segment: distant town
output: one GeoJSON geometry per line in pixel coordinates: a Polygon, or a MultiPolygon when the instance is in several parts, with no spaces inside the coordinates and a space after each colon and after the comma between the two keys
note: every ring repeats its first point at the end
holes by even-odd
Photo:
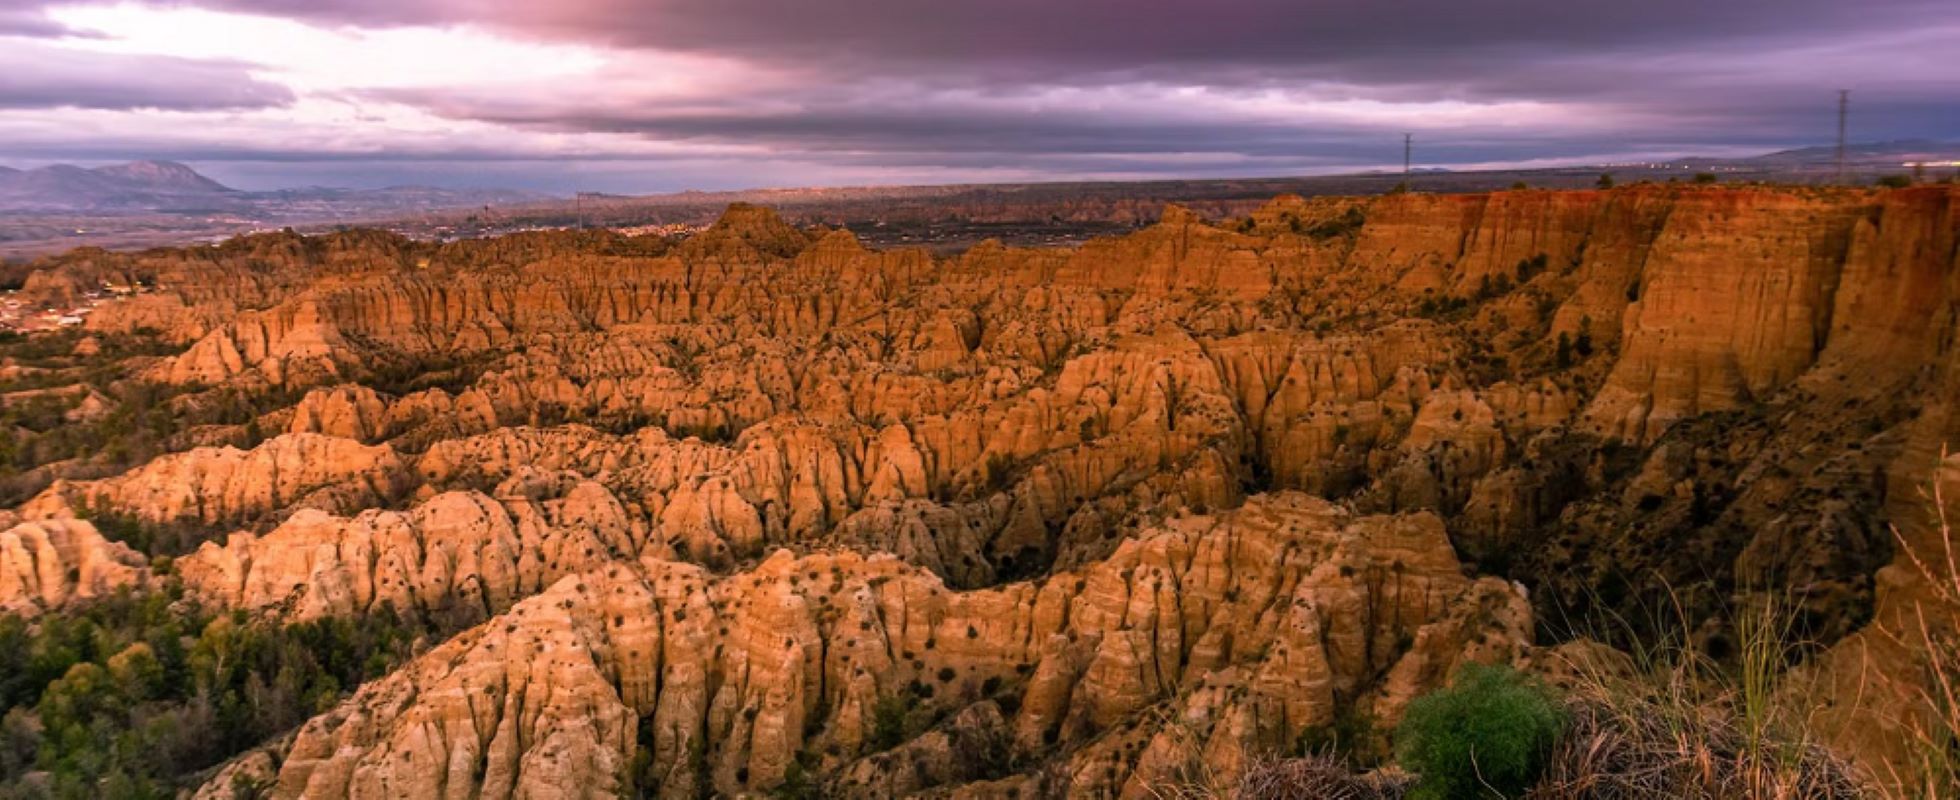
{"type": "Polygon", "coordinates": [[[0,291],[0,331],[27,333],[56,330],[83,325],[94,310],[105,304],[125,301],[130,297],[155,291],[155,287],[105,282],[100,287],[87,290],[73,303],[49,305],[45,303],[31,304],[23,299],[20,289],[0,291]]]}

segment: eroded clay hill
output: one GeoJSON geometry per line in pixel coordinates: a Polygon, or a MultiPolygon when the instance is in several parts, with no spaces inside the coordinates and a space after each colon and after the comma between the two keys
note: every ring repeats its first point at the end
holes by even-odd
{"type": "MultiPolygon", "coordinates": [[[[839,796],[1144,795],[1198,768],[1220,777],[1342,719],[1392,720],[1464,660],[1516,662],[1579,635],[1639,638],[1652,630],[1588,628],[1602,613],[1669,604],[1719,651],[1733,610],[1767,593],[1797,602],[1811,669],[1845,688],[1912,680],[1915,656],[1860,632],[1924,593],[1898,565],[1892,525],[1912,547],[1937,545],[1926,487],[1955,433],[1960,190],[1810,191],[1645,186],[1606,191],[1274,201],[1248,218],[1207,221],[1173,207],[1150,229],[1064,251],[981,246],[956,257],[866,249],[848,231],[794,229],[765,209],[735,206],[708,232],[676,240],[566,231],[432,246],[373,233],[256,236],[213,247],[128,254],[79,251],[42,264],[29,297],[113,283],[156,287],[92,314],[90,333],[169,344],[121,363],[188,420],[139,464],[97,455],[46,467],[0,537],[0,609],[47,615],[124,585],[288,621],[356,616],[386,607],[427,631],[432,648],[283,739],[232,763],[206,789],[255,775],[282,797],[730,795],[812,782],[839,796]],[[175,546],[142,553],[103,532],[176,530],[175,546]]],[[[1916,712],[1895,687],[1834,715],[1836,743],[1873,765],[1902,756],[1899,728],[1916,712]]]]}

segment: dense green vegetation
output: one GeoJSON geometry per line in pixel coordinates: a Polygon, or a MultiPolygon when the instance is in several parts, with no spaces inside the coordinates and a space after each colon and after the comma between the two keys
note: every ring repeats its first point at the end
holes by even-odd
{"type": "Polygon", "coordinates": [[[1399,762],[1420,778],[1411,797],[1427,800],[1468,800],[1479,797],[1520,797],[1543,772],[1566,722],[1564,712],[1544,686],[1508,667],[1471,664],[1465,667],[1451,687],[1418,698],[1410,705],[1396,733],[1399,762]]]}
{"type": "Polygon", "coordinates": [[[288,730],[334,704],[359,683],[381,675],[410,656],[417,633],[389,608],[355,619],[337,619],[282,625],[233,613],[213,616],[173,588],[145,593],[124,592],[60,614],[29,621],[13,616],[0,617],[0,798],[170,797],[196,774],[288,730]]]}

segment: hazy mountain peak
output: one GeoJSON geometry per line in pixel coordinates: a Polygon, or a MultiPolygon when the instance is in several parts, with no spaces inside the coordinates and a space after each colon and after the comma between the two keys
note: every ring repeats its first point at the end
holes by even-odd
{"type": "Polygon", "coordinates": [[[185,164],[171,161],[149,160],[102,167],[91,170],[97,174],[154,188],[178,191],[216,192],[228,192],[233,190],[204,176],[185,164]]]}
{"type": "Polygon", "coordinates": [[[166,161],[140,161],[92,168],[66,164],[56,164],[33,169],[0,171],[0,208],[70,210],[150,210],[172,208],[206,208],[238,193],[181,163],[166,161]]]}

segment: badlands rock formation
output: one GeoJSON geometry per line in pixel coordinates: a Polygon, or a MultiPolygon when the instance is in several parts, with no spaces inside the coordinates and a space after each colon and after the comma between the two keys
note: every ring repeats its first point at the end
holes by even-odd
{"type": "Polygon", "coordinates": [[[670,239],[566,231],[433,245],[372,233],[254,236],[207,248],[126,254],[80,251],[41,264],[45,286],[111,281],[163,288],[102,307],[87,323],[97,336],[160,338],[173,353],[128,362],[133,377],[188,410],[246,406],[172,440],[185,446],[115,476],[59,481],[13,511],[0,542],[0,602],[10,613],[47,614],[118,586],[175,585],[196,601],[283,621],[354,617],[388,606],[441,643],[213,779],[258,776],[280,797],[729,795],[814,783],[835,795],[1127,796],[1208,775],[1219,781],[1341,719],[1372,718],[1382,731],[1463,661],[1524,662],[1610,613],[1670,604],[1714,654],[1734,635],[1728,612],[1766,594],[1795,600],[1811,650],[1801,668],[1837,682],[1834,741],[1878,772],[1901,757],[1901,731],[1850,705],[1871,694],[1892,720],[1914,714],[1901,687],[1917,673],[1870,629],[1930,595],[1904,576],[1891,525],[1915,548],[1939,543],[1922,498],[1953,427],[1960,190],[1942,186],[1883,192],[1641,186],[1608,191],[1276,199],[1247,217],[1209,221],[1174,207],[1147,230],[1067,250],[871,251],[845,230],[796,229],[760,207],[735,206],[709,231],[670,239]],[[201,542],[158,570],[76,516],[195,527],[201,542]]]}
{"type": "Polygon", "coordinates": [[[121,543],[105,540],[89,522],[75,520],[50,520],[18,524],[0,533],[0,613],[34,616],[47,609],[58,609],[72,601],[83,601],[120,588],[133,586],[147,577],[146,558],[121,543]]]}
{"type": "Polygon", "coordinates": [[[387,446],[365,447],[349,440],[310,434],[294,434],[270,440],[247,452],[233,447],[200,448],[165,456],[123,475],[95,481],[60,481],[19,510],[29,518],[63,516],[75,510],[106,509],[158,522],[182,521],[209,524],[235,522],[295,508],[359,509],[386,502],[405,488],[406,468],[387,446]]]}
{"type": "Polygon", "coordinates": [[[797,557],[780,550],[751,569],[719,577],[698,566],[657,559],[614,563],[572,576],[442,646],[301,729],[277,776],[280,793],[321,796],[532,796],[574,786],[597,797],[634,788],[661,794],[732,793],[776,785],[802,753],[822,766],[845,766],[837,791],[873,795],[926,789],[931,777],[863,768],[880,698],[914,697],[922,714],[973,712],[947,720],[958,736],[989,725],[1017,752],[1069,749],[1067,790],[1143,796],[1195,750],[1228,771],[1259,750],[1286,747],[1307,727],[1328,724],[1342,698],[1357,698],[1391,720],[1415,688],[1433,683],[1460,659],[1509,660],[1528,636],[1529,612],[1520,590],[1500,580],[1463,578],[1435,516],[1354,519],[1322,500],[1280,492],[1216,517],[1180,518],[1130,540],[1093,568],[971,592],[949,591],[936,576],[887,556],[840,553],[797,557]],[[1012,721],[972,706],[996,695],[1019,705],[1012,721]],[[1159,705],[1182,722],[1174,726],[1143,712],[1159,705]]]}

